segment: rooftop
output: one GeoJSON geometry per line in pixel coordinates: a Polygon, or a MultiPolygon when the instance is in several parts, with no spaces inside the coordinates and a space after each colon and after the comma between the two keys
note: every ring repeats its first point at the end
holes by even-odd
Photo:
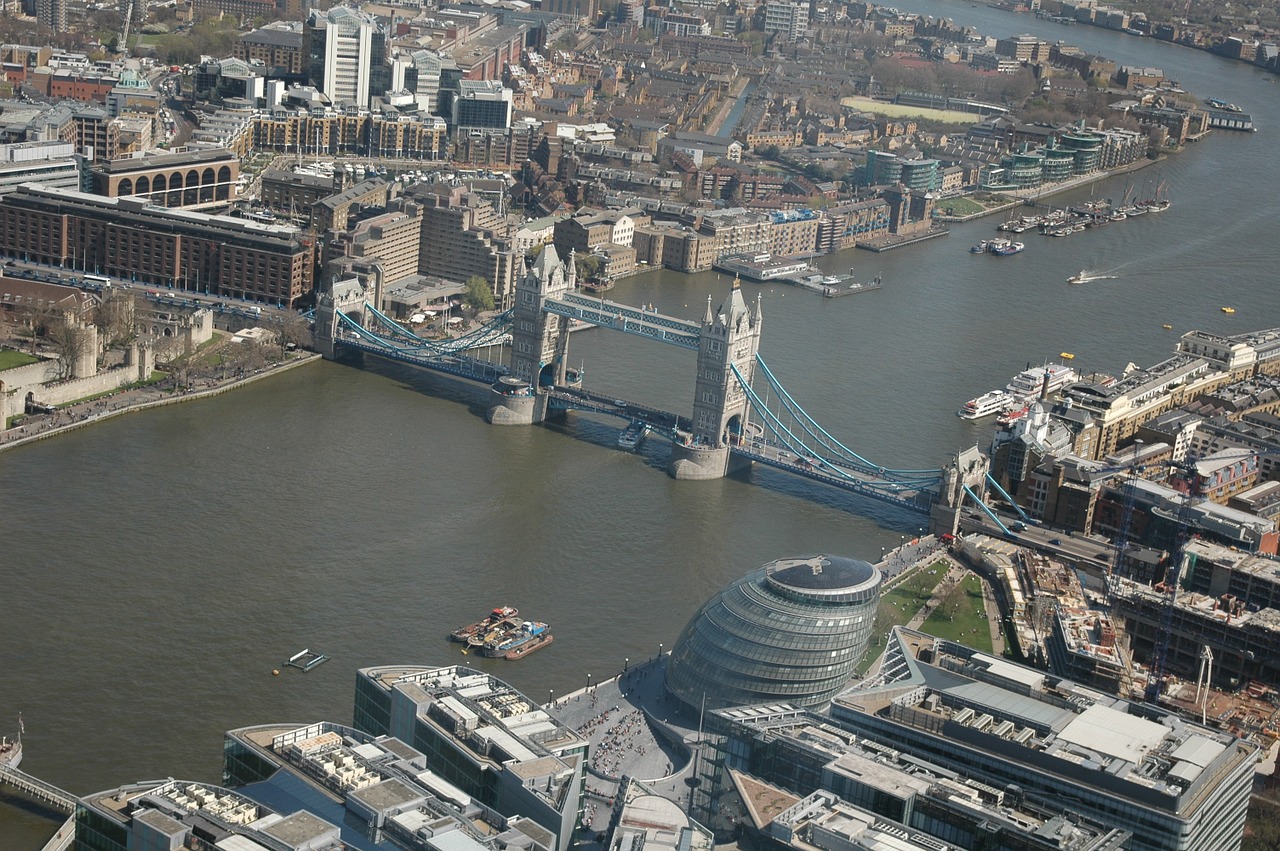
{"type": "Polygon", "coordinates": [[[1253,759],[1252,746],[1213,730],[1186,723],[1175,715],[1149,706],[1142,707],[1053,676],[983,654],[961,645],[900,627],[894,630],[880,675],[834,700],[831,712],[833,720],[853,722],[869,713],[896,725],[914,738],[944,737],[955,746],[989,752],[996,747],[1025,770],[1057,777],[1057,783],[1101,789],[1114,795],[1166,811],[1179,811],[1199,788],[1200,775],[1212,776],[1239,758],[1253,759]],[[1017,758],[1008,753],[1011,746],[1023,749],[1017,758]]]}

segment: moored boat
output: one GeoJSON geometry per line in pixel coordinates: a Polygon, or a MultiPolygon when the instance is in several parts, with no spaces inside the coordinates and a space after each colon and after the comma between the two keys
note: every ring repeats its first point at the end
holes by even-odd
{"type": "Polygon", "coordinates": [[[550,644],[554,641],[553,635],[548,631],[530,641],[523,644],[511,650],[504,654],[504,658],[512,661],[520,659],[529,654],[550,644]]]}
{"type": "Polygon", "coordinates": [[[1062,364],[1051,363],[1038,367],[1031,367],[1017,374],[1005,388],[1005,392],[1018,399],[1029,399],[1039,395],[1043,389],[1051,394],[1078,380],[1078,373],[1073,369],[1062,364]]]}
{"type": "Polygon", "coordinates": [[[458,642],[466,642],[472,637],[482,633],[488,632],[496,625],[506,620],[518,616],[518,611],[515,607],[502,606],[493,609],[485,618],[477,622],[459,627],[448,636],[450,640],[458,642]]]}
{"type": "Polygon", "coordinates": [[[649,430],[649,425],[637,420],[631,422],[620,433],[617,440],[618,447],[627,451],[634,451],[642,444],[649,430]]]}
{"type": "Polygon", "coordinates": [[[1018,406],[1006,409],[998,415],[996,421],[997,425],[1007,428],[1012,425],[1017,421],[1023,418],[1029,413],[1030,403],[1025,402],[1018,406]]]}
{"type": "Polygon", "coordinates": [[[991,252],[997,256],[1008,256],[1022,252],[1025,248],[1025,244],[1021,242],[1005,241],[1001,244],[992,246],[991,252]]]}
{"type": "Polygon", "coordinates": [[[991,240],[981,240],[980,242],[971,247],[970,252],[975,254],[988,253],[991,244],[991,240]]]}
{"type": "Polygon", "coordinates": [[[490,657],[503,657],[548,633],[549,627],[546,623],[540,622],[524,621],[514,628],[503,633],[500,637],[486,642],[482,650],[483,655],[490,657]]]}
{"type": "Polygon", "coordinates": [[[20,739],[10,740],[6,738],[0,738],[0,766],[14,769],[18,768],[22,758],[22,744],[20,739]]]}
{"type": "Polygon", "coordinates": [[[959,417],[972,420],[982,418],[999,412],[1014,403],[1015,401],[1009,394],[1003,391],[992,391],[968,401],[957,413],[959,417]]]}

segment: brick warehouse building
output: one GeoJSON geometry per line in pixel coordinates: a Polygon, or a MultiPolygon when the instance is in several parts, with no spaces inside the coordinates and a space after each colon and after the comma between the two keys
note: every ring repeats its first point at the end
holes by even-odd
{"type": "Polygon", "coordinates": [[[115,160],[98,166],[93,174],[96,194],[111,197],[136,196],[146,198],[159,206],[180,207],[202,204],[225,203],[235,195],[235,186],[239,176],[240,159],[227,149],[200,149],[187,152],[158,154],[115,160]]]}
{"type": "Polygon", "coordinates": [[[291,306],[313,289],[315,244],[293,229],[227,217],[159,207],[137,198],[111,198],[25,183],[0,200],[0,253],[66,268],[93,271],[128,280],[291,306]]]}

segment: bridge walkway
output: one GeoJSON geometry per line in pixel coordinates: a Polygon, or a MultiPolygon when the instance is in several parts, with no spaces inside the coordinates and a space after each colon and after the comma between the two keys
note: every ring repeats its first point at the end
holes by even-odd
{"type": "Polygon", "coordinates": [[[571,293],[557,299],[547,299],[542,307],[546,313],[578,320],[598,327],[609,328],[687,349],[698,350],[701,333],[701,324],[602,299],[571,293]]]}
{"type": "Polygon", "coordinates": [[[73,813],[78,802],[78,798],[59,788],[24,772],[19,769],[0,765],[0,784],[9,785],[26,795],[59,811],[69,814],[73,813]]]}

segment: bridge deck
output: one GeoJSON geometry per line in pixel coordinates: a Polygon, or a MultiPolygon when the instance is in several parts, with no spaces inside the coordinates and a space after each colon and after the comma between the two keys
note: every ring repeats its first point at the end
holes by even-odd
{"type": "Polygon", "coordinates": [[[692,425],[688,419],[673,413],[635,403],[574,388],[559,386],[549,392],[552,401],[557,407],[589,411],[645,423],[656,433],[673,440],[677,439],[677,431],[687,431],[692,425]]]}
{"type": "Polygon", "coordinates": [[[923,488],[885,481],[864,471],[836,464],[820,459],[810,460],[797,455],[787,447],[771,441],[756,439],[730,445],[731,453],[786,472],[902,507],[915,512],[928,513],[937,495],[923,488]]]}
{"type": "Polygon", "coordinates": [[[335,341],[335,345],[346,346],[383,357],[464,378],[487,383],[492,383],[502,376],[508,374],[509,368],[505,365],[460,355],[443,355],[424,352],[413,352],[381,346],[369,341],[356,337],[348,336],[335,341]]]}
{"type": "Polygon", "coordinates": [[[573,294],[569,294],[559,299],[547,299],[542,306],[545,312],[578,320],[600,327],[613,329],[688,349],[698,350],[702,327],[697,323],[606,300],[573,294]]]}
{"type": "Polygon", "coordinates": [[[29,796],[68,814],[73,813],[79,800],[69,793],[53,785],[32,776],[18,769],[6,766],[0,766],[0,784],[10,785],[29,796]]]}

